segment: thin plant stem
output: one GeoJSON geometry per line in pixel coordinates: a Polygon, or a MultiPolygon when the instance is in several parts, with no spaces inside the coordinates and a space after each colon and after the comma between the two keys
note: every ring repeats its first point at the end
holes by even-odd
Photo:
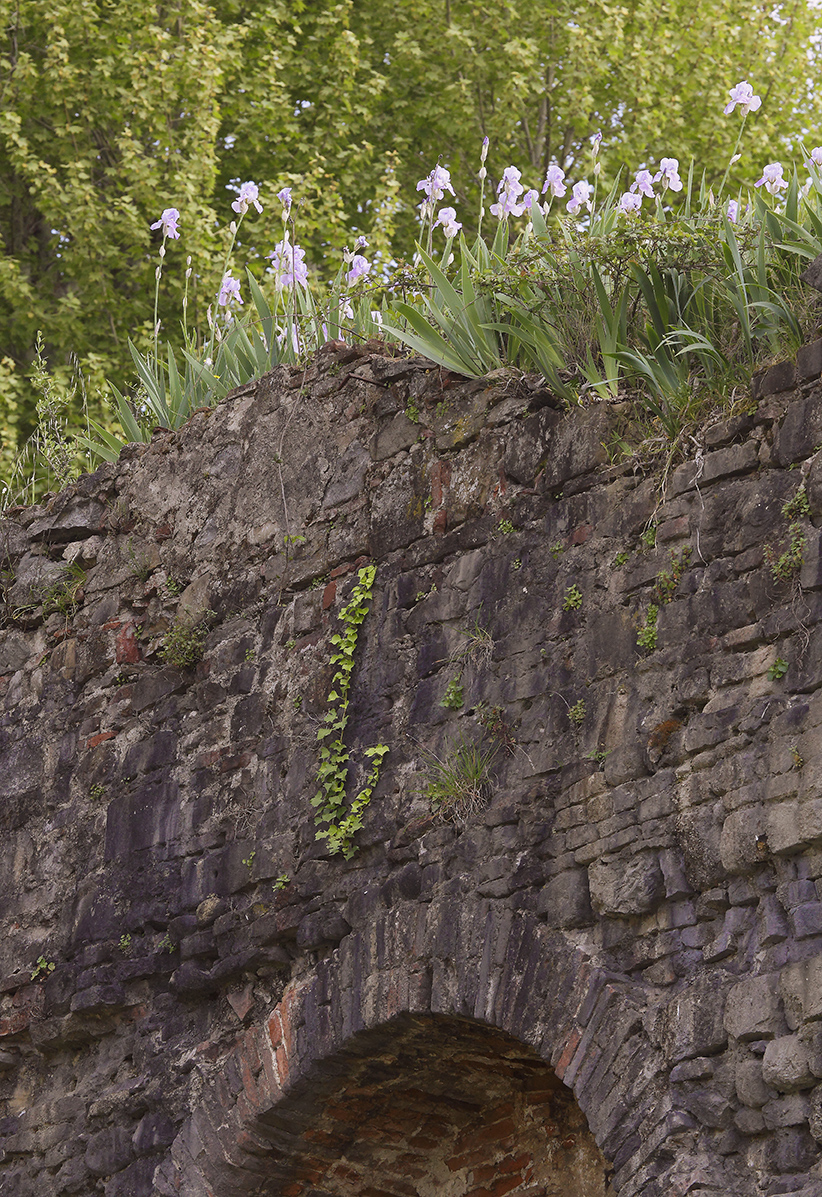
{"type": "Polygon", "coordinates": [[[484,199],[485,181],[487,176],[487,172],[485,164],[489,145],[487,137],[483,143],[481,154],[481,168],[479,174],[481,188],[480,197],[480,204],[478,226],[478,238],[481,238],[484,212],[484,199]]]}
{"type": "Polygon", "coordinates": [[[731,166],[732,166],[736,157],[741,143],[744,130],[748,115],[747,111],[743,116],[737,140],[727,165],[717,193],[717,201],[721,198],[724,187],[727,181],[731,166]]]}
{"type": "Polygon", "coordinates": [[[190,254],[187,259],[187,264],[185,273],[184,292],[182,303],[182,318],[183,336],[185,344],[191,349],[193,346],[188,334],[187,318],[189,281],[192,273],[191,260],[190,254]]]}
{"type": "Polygon", "coordinates": [[[155,270],[155,284],[153,332],[154,332],[154,355],[155,365],[158,361],[159,335],[159,322],[158,315],[159,293],[162,271],[162,267],[165,255],[165,247],[167,236],[164,231],[162,244],[159,253],[160,263],[155,270]]]}
{"type": "MultiPolygon", "coordinates": [[[[237,221],[232,220],[229,226],[232,236],[224,260],[222,270],[220,276],[220,288],[227,272],[240,226],[243,220],[245,213],[241,213],[237,221]]],[[[211,323],[211,331],[206,356],[207,359],[211,359],[212,355],[216,331],[217,312],[216,311],[217,304],[215,300],[215,310],[213,319],[211,323]]],[[[219,298],[219,289],[216,297],[219,298]]]]}

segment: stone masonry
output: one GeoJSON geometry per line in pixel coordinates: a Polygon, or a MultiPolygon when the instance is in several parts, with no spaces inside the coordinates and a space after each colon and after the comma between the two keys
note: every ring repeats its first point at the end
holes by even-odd
{"type": "Polygon", "coordinates": [[[380,346],[327,346],[306,371],[277,370],[171,434],[163,431],[41,504],[0,519],[0,1194],[4,1197],[247,1197],[503,1197],[685,1197],[822,1196],[822,340],[756,379],[750,401],[708,430],[694,458],[668,471],[609,461],[608,447],[629,434],[633,411],[623,403],[562,412],[544,389],[507,371],[471,383],[380,346]],[[368,772],[367,746],[390,747],[350,861],[315,839],[317,740],[333,672],[331,638],[361,566],[377,565],[373,602],[359,633],[347,732],[352,797],[368,772]],[[431,804],[430,785],[471,752],[483,758],[470,795],[431,804]]]}

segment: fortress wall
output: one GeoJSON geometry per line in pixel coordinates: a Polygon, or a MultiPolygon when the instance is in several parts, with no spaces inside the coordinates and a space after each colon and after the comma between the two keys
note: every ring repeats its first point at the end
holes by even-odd
{"type": "MultiPolygon", "coordinates": [[[[608,459],[633,416],[627,404],[559,412],[547,391],[505,372],[468,383],[419,360],[330,346],[304,373],[282,369],[79,481],[38,507],[9,511],[0,523],[3,619],[0,644],[0,1192],[5,1196],[362,1192],[362,1171],[332,1171],[349,1149],[339,1140],[333,1160],[307,1152],[360,1075],[350,1059],[383,1061],[372,1094],[423,1083],[391,1037],[435,1035],[505,1035],[557,1077],[591,1129],[562,1133],[562,1192],[593,1166],[620,1195],[822,1193],[822,564],[822,341],[756,379],[750,404],[709,430],[695,457],[666,471],[608,459]],[[326,712],[337,617],[366,563],[378,566],[372,606],[360,629],[347,735],[353,795],[368,772],[364,749],[381,741],[390,747],[352,859],[329,855],[314,833],[318,727],[326,712]],[[462,743],[496,750],[480,800],[464,816],[430,809],[431,754],[452,763],[462,743]],[[808,507],[782,513],[804,484],[808,507]]],[[[507,1129],[479,1169],[518,1157],[507,1129]]],[[[515,1192],[555,1192],[522,1163],[515,1192]]],[[[469,1168],[454,1193],[487,1191],[469,1168]]],[[[500,1063],[488,1039],[488,1082],[500,1063]]]]}

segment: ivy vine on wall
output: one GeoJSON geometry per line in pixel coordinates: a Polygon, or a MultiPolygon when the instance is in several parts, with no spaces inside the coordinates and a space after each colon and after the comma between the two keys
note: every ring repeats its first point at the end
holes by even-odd
{"type": "Polygon", "coordinates": [[[378,780],[383,759],[390,749],[383,743],[366,749],[364,755],[371,761],[371,768],[364,786],[352,801],[346,813],[346,791],[350,756],[344,741],[349,711],[349,699],[355,652],[360,628],[370,607],[377,566],[368,566],[358,571],[358,581],[348,602],[339,614],[344,630],[333,635],[330,641],[336,650],[330,660],[337,667],[328,696],[329,709],[317,734],[320,745],[320,763],[317,776],[318,792],[311,801],[316,810],[317,840],[326,840],[331,854],[341,853],[349,860],[357,850],[353,837],[362,825],[363,814],[370,801],[378,780]]]}

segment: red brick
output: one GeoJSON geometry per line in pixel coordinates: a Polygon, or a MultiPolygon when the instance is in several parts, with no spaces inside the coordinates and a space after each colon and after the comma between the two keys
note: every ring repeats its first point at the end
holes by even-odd
{"type": "Polygon", "coordinates": [[[567,1040],[564,1048],[555,1066],[555,1072],[560,1081],[564,1076],[565,1072],[572,1060],[582,1036],[582,1032],[578,1028],[574,1028],[567,1040]]]}
{"type": "Polygon", "coordinates": [[[248,765],[251,759],[251,752],[247,750],[238,754],[226,757],[221,762],[219,768],[220,772],[226,772],[244,768],[248,765]]]}
{"type": "Polygon", "coordinates": [[[226,748],[208,750],[198,754],[195,764],[197,768],[207,768],[221,760],[225,753],[226,748]]]}
{"type": "Polygon", "coordinates": [[[97,746],[101,743],[114,738],[118,734],[114,731],[109,731],[90,737],[86,742],[86,748],[92,748],[97,746]]]}
{"type": "Polygon", "coordinates": [[[504,1159],[495,1165],[496,1171],[504,1175],[511,1173],[525,1173],[528,1169],[531,1163],[531,1156],[527,1153],[522,1153],[516,1156],[511,1156],[504,1159]]]}
{"type": "Polygon", "coordinates": [[[336,581],[330,581],[326,586],[323,593],[322,604],[322,610],[328,610],[336,600],[336,581]]]}
{"type": "Polygon", "coordinates": [[[436,462],[432,468],[431,473],[431,497],[433,510],[437,510],[442,506],[445,493],[450,485],[451,477],[451,465],[446,462],[436,462]]]}
{"type": "Polygon", "coordinates": [[[16,1034],[27,1028],[30,1022],[30,1013],[27,1011],[23,1011],[6,1018],[0,1020],[0,1037],[16,1034]]]}
{"type": "Polygon", "coordinates": [[[258,1076],[262,1068],[262,1062],[258,1045],[258,1038],[259,1032],[256,1028],[251,1028],[244,1034],[242,1042],[242,1049],[243,1055],[248,1066],[254,1076],[258,1076]]]}
{"type": "Polygon", "coordinates": [[[139,662],[143,657],[139,646],[135,624],[129,622],[117,636],[115,640],[115,657],[118,664],[131,664],[139,662]]]}

